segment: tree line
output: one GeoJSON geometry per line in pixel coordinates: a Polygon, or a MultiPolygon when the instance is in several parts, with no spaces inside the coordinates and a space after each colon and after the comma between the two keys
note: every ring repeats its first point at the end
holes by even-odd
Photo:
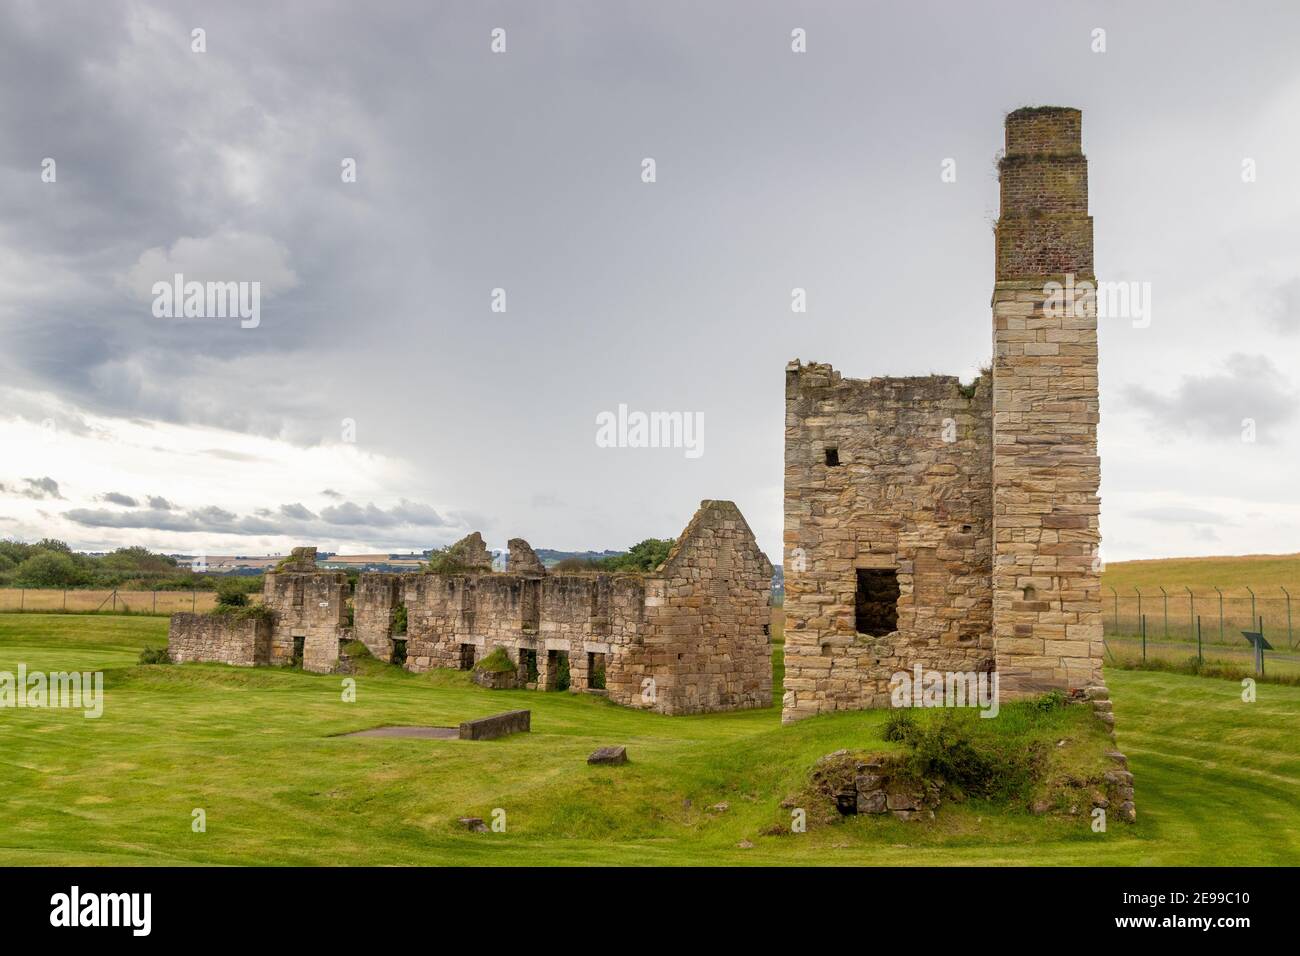
{"type": "Polygon", "coordinates": [[[102,555],[91,555],[77,552],[61,540],[46,538],[32,544],[12,539],[0,541],[0,586],[31,588],[111,588],[157,590],[213,590],[221,576],[200,574],[180,565],[176,559],[138,546],[121,548],[102,555]]]}

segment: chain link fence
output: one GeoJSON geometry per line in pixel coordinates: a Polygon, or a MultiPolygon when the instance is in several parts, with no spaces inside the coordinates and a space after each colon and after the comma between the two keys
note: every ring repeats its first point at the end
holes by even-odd
{"type": "Polygon", "coordinates": [[[1204,646],[1242,646],[1242,631],[1256,631],[1262,617],[1266,638],[1278,650],[1295,648],[1294,603],[1285,589],[1274,587],[1251,592],[1237,589],[1230,591],[1142,588],[1125,592],[1103,587],[1104,625],[1106,638],[1132,639],[1141,637],[1141,617],[1145,615],[1147,641],[1197,643],[1197,617],[1200,621],[1200,639],[1204,646]]]}

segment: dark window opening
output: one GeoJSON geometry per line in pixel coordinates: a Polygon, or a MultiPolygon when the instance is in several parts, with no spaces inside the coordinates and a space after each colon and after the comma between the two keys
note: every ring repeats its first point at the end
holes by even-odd
{"type": "Polygon", "coordinates": [[[392,650],[390,658],[391,662],[398,666],[404,666],[406,661],[407,640],[403,639],[392,639],[392,650]]]}
{"type": "Polygon", "coordinates": [[[534,683],[538,680],[539,672],[537,661],[537,651],[529,649],[520,649],[519,654],[520,668],[523,677],[526,683],[534,683]]]}
{"type": "Polygon", "coordinates": [[[606,689],[606,666],[604,653],[588,652],[588,688],[593,689],[606,689]]]}
{"type": "Polygon", "coordinates": [[[548,665],[548,689],[553,689],[557,691],[564,691],[569,689],[571,681],[569,661],[569,656],[567,652],[550,649],[547,653],[548,665]]]}
{"type": "Polygon", "coordinates": [[[762,632],[764,636],[770,636],[770,625],[765,623],[762,627],[762,632]]]}
{"type": "Polygon", "coordinates": [[[900,592],[896,571],[892,569],[857,569],[857,586],[855,606],[856,631],[861,634],[873,636],[883,636],[897,630],[897,603],[900,592]]]}
{"type": "Polygon", "coordinates": [[[293,636],[293,644],[292,667],[301,667],[302,665],[304,654],[305,636],[293,636]]]}
{"type": "Polygon", "coordinates": [[[472,670],[475,662],[475,645],[462,643],[459,649],[459,669],[465,671],[472,670]]]}
{"type": "Polygon", "coordinates": [[[968,533],[972,531],[972,525],[968,524],[964,524],[962,527],[962,533],[968,533]]]}
{"type": "Polygon", "coordinates": [[[825,450],[825,462],[827,466],[834,467],[840,464],[839,456],[837,447],[827,447],[825,450]]]}

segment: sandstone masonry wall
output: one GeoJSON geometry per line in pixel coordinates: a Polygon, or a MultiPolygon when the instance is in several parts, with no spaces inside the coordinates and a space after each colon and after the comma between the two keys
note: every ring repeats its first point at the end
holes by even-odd
{"type": "Polygon", "coordinates": [[[590,573],[550,574],[537,570],[518,543],[511,547],[527,570],[521,573],[427,574],[405,576],[404,595],[408,616],[407,669],[468,666],[500,646],[520,665],[520,680],[528,680],[525,656],[535,655],[537,689],[554,689],[561,655],[567,656],[572,690],[592,690],[592,666],[604,666],[606,695],[620,704],[672,714],[766,706],[771,702],[770,638],[767,632],[771,569],[734,503],[705,501],[660,571],[647,575],[590,573]]]}
{"type": "Polygon", "coordinates": [[[347,639],[347,608],[350,591],[347,575],[342,572],[280,570],[264,575],[263,602],[274,614],[271,644],[271,664],[289,663],[293,657],[295,638],[303,638],[303,668],[318,672],[329,672],[338,662],[340,641],[347,639]]]}
{"type": "Polygon", "coordinates": [[[994,292],[994,637],[1002,691],[1011,695],[1053,688],[1081,688],[1100,683],[1103,651],[1099,546],[1098,353],[1095,295],[1052,303],[1047,283],[1093,282],[1092,220],[1087,214],[1086,160],[1081,153],[1081,117],[1077,109],[1016,110],[1006,119],[1006,155],[1001,164],[1002,214],[997,226],[997,281],[994,292]]]}
{"type": "Polygon", "coordinates": [[[266,620],[258,618],[239,620],[225,615],[179,613],[170,618],[169,627],[168,650],[171,660],[176,663],[199,662],[214,662],[240,666],[253,666],[270,662],[271,626],[266,620]]]}
{"type": "Polygon", "coordinates": [[[363,643],[375,658],[387,662],[392,659],[392,618],[394,610],[402,601],[401,575],[389,573],[367,572],[359,575],[353,597],[354,613],[353,637],[363,643]]]}
{"type": "Polygon", "coordinates": [[[1096,303],[1090,287],[1056,309],[1049,283],[1093,280],[1093,244],[1079,110],[1054,107],[1018,110],[1006,117],[1006,154],[1000,162],[1001,216],[996,227],[992,370],[967,391],[950,377],[845,380],[828,365],[793,363],[787,368],[785,482],[786,677],[783,721],[844,708],[888,706],[891,675],[919,664],[929,670],[998,670],[1003,695],[1099,685],[1102,652],[1099,565],[1099,485],[1096,303]],[[894,594],[895,630],[881,612],[894,594]]]}
{"type": "Polygon", "coordinates": [[[786,399],[784,576],[785,580],[785,723],[825,711],[888,706],[890,676],[915,664],[935,670],[987,670],[992,666],[991,615],[991,467],[992,392],[990,379],[983,375],[968,394],[955,377],[844,379],[828,365],[794,363],[787,368],[786,399]],[[857,633],[855,599],[860,568],[897,573],[897,630],[876,636],[857,633]]]}
{"type": "Polygon", "coordinates": [[[670,714],[765,707],[771,704],[772,686],[769,600],[772,566],[755,542],[752,532],[736,506],[728,501],[704,501],[660,569],[646,583],[643,675],[654,680],[657,710],[670,714]]]}

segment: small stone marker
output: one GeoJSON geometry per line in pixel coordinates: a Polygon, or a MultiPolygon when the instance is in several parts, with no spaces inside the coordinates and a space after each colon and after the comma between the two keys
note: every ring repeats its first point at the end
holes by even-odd
{"type": "Polygon", "coordinates": [[[461,817],[458,822],[472,832],[488,832],[488,828],[483,819],[476,817],[461,817]]]}
{"type": "Polygon", "coordinates": [[[606,746],[598,749],[589,756],[587,760],[588,764],[597,765],[612,765],[625,764],[627,759],[625,746],[606,746]]]}

